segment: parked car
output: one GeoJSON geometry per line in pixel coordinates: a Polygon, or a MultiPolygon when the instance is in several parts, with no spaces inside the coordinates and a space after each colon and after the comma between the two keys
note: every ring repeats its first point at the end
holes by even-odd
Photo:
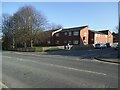
{"type": "Polygon", "coordinates": [[[118,50],[118,44],[115,48],[115,50],[118,50]]]}
{"type": "Polygon", "coordinates": [[[110,43],[106,43],[107,48],[111,47],[110,43]]]}
{"type": "Polygon", "coordinates": [[[107,45],[106,44],[98,43],[99,44],[95,44],[95,48],[97,49],[100,49],[107,48],[107,45]]]}

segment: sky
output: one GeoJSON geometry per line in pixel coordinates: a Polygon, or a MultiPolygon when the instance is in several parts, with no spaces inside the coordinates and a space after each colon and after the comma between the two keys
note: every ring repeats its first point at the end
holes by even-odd
{"type": "Polygon", "coordinates": [[[111,31],[111,32],[116,31],[116,27],[118,24],[118,3],[116,2],[2,2],[2,13],[6,13],[12,15],[17,12],[19,8],[26,5],[29,5],[34,7],[39,11],[45,15],[47,19],[50,23],[54,23],[59,24],[63,26],[63,28],[67,28],[88,25],[90,29],[95,30],[102,30],[107,29],[111,31]]]}

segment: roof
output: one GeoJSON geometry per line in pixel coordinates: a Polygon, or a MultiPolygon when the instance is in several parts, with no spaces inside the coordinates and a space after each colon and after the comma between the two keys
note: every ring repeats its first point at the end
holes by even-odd
{"type": "Polygon", "coordinates": [[[56,29],[52,30],[47,30],[43,32],[53,32],[57,30],[58,30],[60,29],[56,29]]]}
{"type": "Polygon", "coordinates": [[[104,34],[104,33],[97,31],[93,30],[89,30],[89,31],[99,34],[104,34]]]}
{"type": "Polygon", "coordinates": [[[84,28],[88,27],[87,24],[86,26],[76,27],[70,28],[62,29],[62,32],[68,31],[72,31],[81,30],[84,28]]]}
{"type": "Polygon", "coordinates": [[[108,30],[101,30],[103,31],[98,31],[108,35],[108,32],[111,32],[108,30]]]}

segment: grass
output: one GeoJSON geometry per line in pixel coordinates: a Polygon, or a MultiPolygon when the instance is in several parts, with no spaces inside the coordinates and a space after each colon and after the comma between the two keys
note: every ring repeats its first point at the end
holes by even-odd
{"type": "Polygon", "coordinates": [[[30,48],[32,47],[23,48],[19,48],[11,49],[13,48],[9,49],[9,50],[21,52],[42,52],[55,51],[64,50],[64,48],[60,46],[38,46],[40,47],[36,47],[30,48]]]}
{"type": "Polygon", "coordinates": [[[44,47],[43,45],[43,47],[41,46],[39,47],[34,47],[35,49],[35,51],[42,51],[43,52],[54,51],[65,50],[62,48],[60,48],[56,46],[48,46],[44,47]]]}

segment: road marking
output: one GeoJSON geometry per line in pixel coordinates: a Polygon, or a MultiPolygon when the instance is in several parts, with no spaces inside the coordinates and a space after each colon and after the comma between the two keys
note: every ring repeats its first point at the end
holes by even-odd
{"type": "MultiPolygon", "coordinates": [[[[22,55],[28,55],[26,56],[31,55],[36,56],[40,56],[42,55],[30,54],[25,54],[17,52],[14,52],[14,53],[22,55]]],[[[74,60],[71,61],[86,61],[79,58],[72,57],[74,60]]],[[[64,58],[69,58],[67,57],[72,58],[69,56],[64,56],[64,58]]],[[[55,55],[56,57],[59,56],[61,57],[61,55],[55,55]]],[[[47,58],[51,57],[53,56],[48,56],[47,54],[47,58]]],[[[70,59],[65,59],[68,60],[70,61],[70,59]]],[[[42,56],[41,58],[43,58],[42,56]]]]}
{"type": "MultiPolygon", "coordinates": [[[[43,65],[49,65],[49,66],[61,68],[71,70],[83,72],[96,74],[103,75],[107,75],[107,74],[93,71],[80,69],[69,67],[58,65],[53,64],[49,63],[51,64],[45,63],[41,62],[43,63],[39,63],[36,61],[29,60],[20,58],[15,58],[18,60],[27,62],[31,62],[39,64],[43,64],[41,65],[45,64],[43,65]]],[[[7,57],[8,57],[8,56],[7,55],[7,57]]]]}
{"type": "Polygon", "coordinates": [[[103,75],[107,75],[108,74],[96,72],[87,70],[80,69],[69,67],[58,65],[52,64],[48,64],[48,65],[57,67],[66,69],[73,70],[77,71],[90,73],[103,75]]]}
{"type": "MultiPolygon", "coordinates": [[[[116,63],[112,63],[100,61],[93,59],[92,60],[88,60],[91,62],[97,62],[109,64],[115,65],[119,65],[116,63]]],[[[31,55],[36,56],[40,56],[42,55],[30,54],[24,54],[19,52],[15,52],[13,53],[24,55],[31,55]]],[[[87,61],[87,62],[89,61],[87,60],[83,59],[85,60],[82,59],[73,57],[74,61],[87,61]]],[[[63,56],[66,58],[68,58],[68,56],[63,56]]],[[[55,56],[59,56],[61,55],[57,55],[55,56]]]]}
{"type": "Polygon", "coordinates": [[[7,90],[12,90],[10,89],[6,86],[6,85],[1,82],[0,83],[0,88],[2,89],[3,88],[7,88],[7,90]]]}

